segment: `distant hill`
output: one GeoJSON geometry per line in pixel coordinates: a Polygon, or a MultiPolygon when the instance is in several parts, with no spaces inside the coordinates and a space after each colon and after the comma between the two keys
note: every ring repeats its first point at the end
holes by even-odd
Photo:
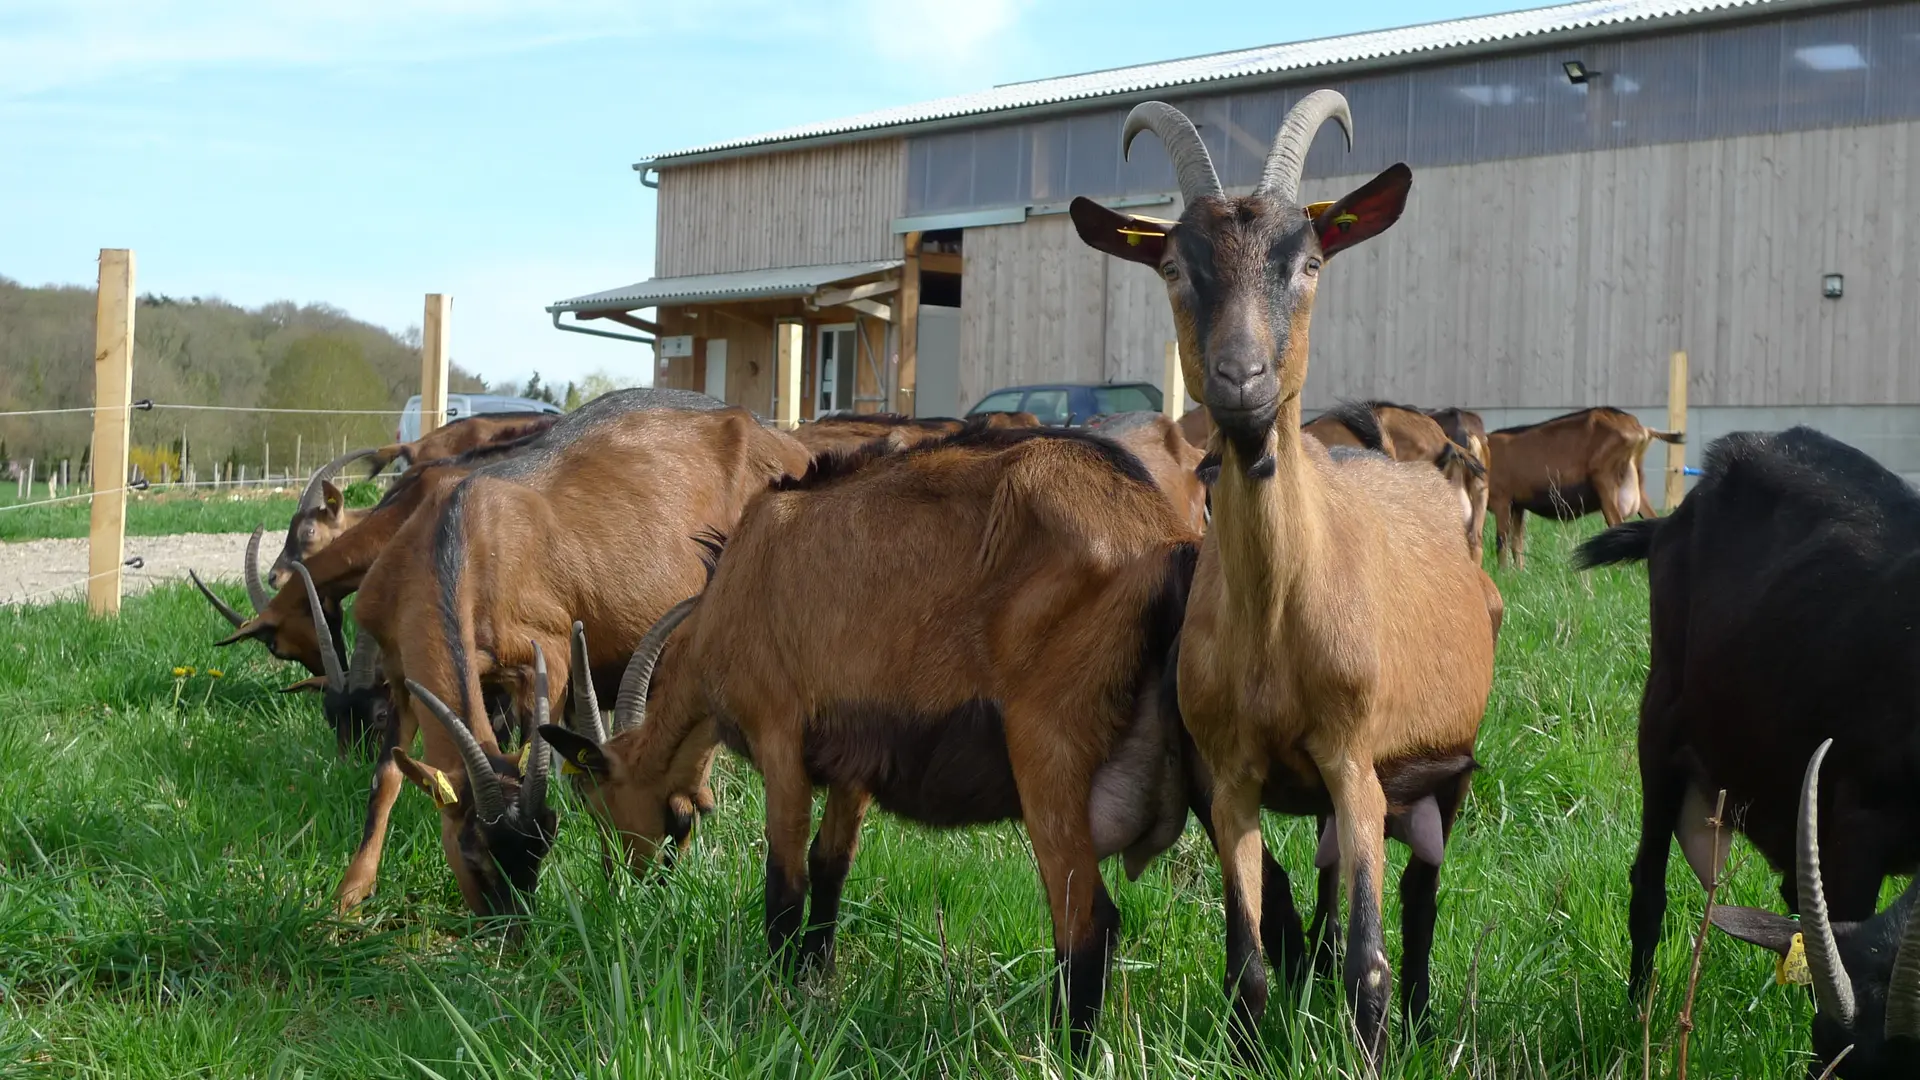
{"type": "MultiPolygon", "coordinates": [[[[176,298],[142,295],[135,316],[134,397],[163,403],[255,407],[396,410],[419,388],[418,330],[400,336],[323,304],[300,306],[284,301],[248,309],[214,298],[176,298]]],[[[86,287],[28,287],[0,276],[0,411],[91,406],[93,396],[94,290],[86,287]]],[[[134,413],[132,441],[155,461],[177,456],[183,431],[202,474],[213,461],[247,464],[256,473],[270,448],[275,473],[291,464],[298,439],[307,468],[317,464],[328,446],[381,444],[392,440],[394,416],[327,416],[157,410],[134,413]]],[[[42,463],[68,458],[77,469],[90,441],[91,420],[85,413],[66,416],[0,418],[0,463],[32,457],[42,463]]],[[[483,391],[485,382],[454,366],[449,381],[455,391],[483,391]]]]}

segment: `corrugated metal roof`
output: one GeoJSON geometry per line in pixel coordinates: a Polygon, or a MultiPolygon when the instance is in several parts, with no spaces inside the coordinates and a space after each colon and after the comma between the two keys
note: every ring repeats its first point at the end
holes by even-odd
{"type": "Polygon", "coordinates": [[[652,279],[627,286],[563,300],[547,307],[548,312],[603,310],[629,310],[657,305],[775,298],[808,295],[827,285],[889,271],[904,265],[902,259],[795,267],[652,279]]]}
{"type": "Polygon", "coordinates": [[[782,143],[805,142],[1008,111],[1172,88],[1400,58],[1438,59],[1449,50],[1661,20],[1726,18],[1837,3],[1845,0],[1587,0],[1577,3],[1263,47],[1002,86],[987,90],[663,153],[635,164],[638,168],[782,143]]]}

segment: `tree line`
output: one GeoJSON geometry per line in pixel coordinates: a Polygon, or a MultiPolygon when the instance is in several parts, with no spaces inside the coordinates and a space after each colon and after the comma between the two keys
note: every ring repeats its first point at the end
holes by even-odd
{"type": "MultiPolygon", "coordinates": [[[[306,469],[323,461],[329,447],[381,445],[393,440],[400,410],[418,389],[420,335],[417,326],[397,334],[325,304],[298,305],[284,300],[249,309],[218,298],[140,295],[135,316],[133,391],[135,401],[251,408],[361,410],[384,415],[329,415],[170,410],[133,413],[132,442],[150,475],[164,462],[177,471],[183,446],[201,476],[216,463],[280,472],[293,465],[297,446],[306,469]]],[[[95,291],[85,286],[29,287],[0,276],[0,412],[87,407],[93,404],[95,291]]],[[[82,469],[91,440],[91,417],[79,414],[0,418],[0,470],[30,458],[44,464],[65,459],[82,469]]],[[[524,389],[512,383],[497,388],[453,364],[448,377],[452,392],[521,393],[570,408],[620,383],[602,372],[557,391],[534,375],[524,389]]]]}

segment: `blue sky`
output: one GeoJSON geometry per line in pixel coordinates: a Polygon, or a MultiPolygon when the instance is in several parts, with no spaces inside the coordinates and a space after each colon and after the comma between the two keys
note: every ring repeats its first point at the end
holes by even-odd
{"type": "Polygon", "coordinates": [[[280,299],[330,303],[396,330],[419,322],[424,292],[454,293],[454,358],[495,381],[539,370],[548,380],[646,369],[648,349],[552,331],[543,304],[651,276],[654,202],[628,165],[655,152],[1013,81],[1530,6],[1510,0],[1347,0],[1328,4],[885,0],[112,0],[0,0],[0,274],[30,284],[91,282],[98,247],[134,247],[141,291],[218,296],[249,305],[280,299]]]}

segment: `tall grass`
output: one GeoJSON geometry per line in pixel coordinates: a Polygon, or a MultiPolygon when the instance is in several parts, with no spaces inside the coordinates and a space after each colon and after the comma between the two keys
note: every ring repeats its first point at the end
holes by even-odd
{"type": "MultiPolygon", "coordinates": [[[[1059,1076],[1069,1072],[1047,1020],[1048,918],[1027,842],[1016,826],[934,833],[876,814],[846,888],[837,977],[789,987],[770,975],[761,926],[760,794],[754,773],[730,758],[717,771],[720,806],[674,871],[643,881],[604,878],[594,829],[570,802],[527,936],[517,944],[462,914],[426,799],[408,791],[398,808],[378,894],[346,919],[329,914],[329,894],[360,834],[367,765],[338,759],[312,700],[274,692],[299,674],[253,650],[209,647],[223,626],[187,588],[131,598],[119,622],[91,622],[76,603],[0,614],[0,1075],[115,1077],[602,1077],[1059,1076]]],[[[1444,869],[1434,968],[1438,1039],[1393,1046],[1386,1077],[1639,1077],[1643,1027],[1625,998],[1626,872],[1638,829],[1633,723],[1645,662],[1645,582],[1638,569],[1575,576],[1565,564],[1577,530],[1535,525],[1530,569],[1499,576],[1509,607],[1475,780],[1444,869]]],[[[1221,900],[1214,855],[1192,829],[1135,884],[1109,870],[1125,928],[1089,1074],[1123,1076],[1240,1076],[1223,1039],[1221,900]]],[[[1799,1070],[1811,1008],[1802,991],[1774,987],[1771,959],[1724,938],[1711,941],[1695,1013],[1694,1076],[1771,1078],[1799,1070]]],[[[1265,1034],[1265,1076],[1360,1077],[1336,985],[1314,984],[1295,1000],[1276,992],[1265,1034]]],[[[1659,958],[1664,987],[1680,983],[1703,899],[1676,858],[1667,937],[1659,958]]],[[[1266,830],[1308,903],[1313,825],[1270,818],[1266,830]]],[[[1778,906],[1772,876],[1749,857],[1727,887],[1726,901],[1778,906]]],[[[1655,1075],[1670,1075],[1677,992],[1662,992],[1651,1021],[1655,1075]]],[[[1389,895],[1389,950],[1397,957],[1397,903],[1389,895]]]]}

